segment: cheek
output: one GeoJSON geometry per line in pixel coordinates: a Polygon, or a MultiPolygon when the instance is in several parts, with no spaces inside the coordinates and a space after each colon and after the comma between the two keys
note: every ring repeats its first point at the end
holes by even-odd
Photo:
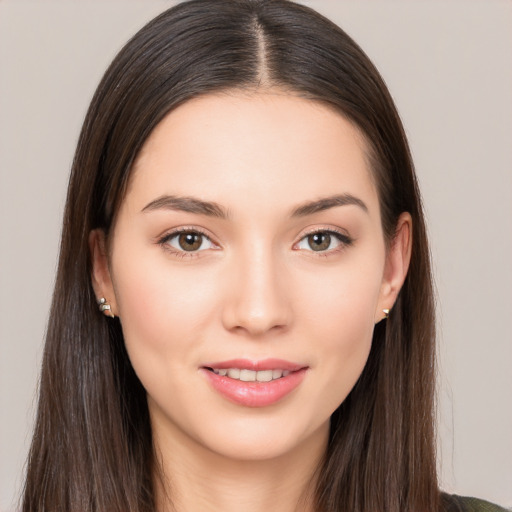
{"type": "Polygon", "coordinates": [[[309,337],[316,346],[315,355],[316,368],[321,369],[321,385],[325,392],[324,398],[326,406],[333,412],[349,393],[362,372],[370,352],[374,326],[374,317],[379,297],[381,277],[380,267],[375,265],[371,267],[360,264],[337,270],[330,275],[317,276],[314,283],[310,283],[309,290],[304,308],[304,315],[308,319],[307,326],[310,333],[309,337]]]}
{"type": "Polygon", "coordinates": [[[115,292],[126,346],[134,367],[143,365],[149,368],[155,363],[162,365],[162,359],[171,366],[182,360],[179,356],[183,354],[193,358],[195,346],[199,346],[205,325],[209,322],[214,311],[216,283],[214,276],[209,273],[192,268],[178,269],[156,250],[150,258],[146,249],[139,256],[136,251],[130,251],[130,258],[121,258],[113,262],[115,292]]]}
{"type": "Polygon", "coordinates": [[[325,339],[344,341],[362,339],[357,333],[365,332],[367,334],[373,331],[375,311],[379,298],[384,262],[384,258],[373,257],[370,252],[367,258],[363,258],[364,254],[356,257],[349,257],[338,265],[331,268],[309,273],[305,278],[301,279],[301,290],[300,294],[303,298],[303,315],[327,333],[325,339]]]}

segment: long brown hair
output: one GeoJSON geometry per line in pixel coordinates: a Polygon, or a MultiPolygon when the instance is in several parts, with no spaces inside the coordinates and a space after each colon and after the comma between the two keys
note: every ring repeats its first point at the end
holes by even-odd
{"type": "Polygon", "coordinates": [[[125,350],[120,322],[104,318],[98,311],[90,279],[91,264],[87,237],[92,229],[103,228],[108,235],[125,192],[134,159],[147,137],[167,113],[192,97],[216,91],[274,86],[332,106],[357,126],[367,139],[372,170],[379,194],[384,234],[390,244],[399,214],[407,210],[413,218],[413,246],[410,270],[389,319],[376,325],[369,360],[353,390],[332,416],[329,446],[320,473],[316,497],[319,512],[429,511],[438,509],[439,497],[436,475],[433,410],[435,337],[433,299],[428,247],[419,192],[403,127],[383,80],[365,54],[344,31],[309,8],[284,0],[194,0],[176,5],[150,22],[126,44],[104,75],[85,118],[72,168],[64,217],[59,264],[45,345],[37,419],[29,459],[22,511],[115,512],[155,510],[152,480],[155,469],[151,431],[145,391],[133,370],[125,350]]]}

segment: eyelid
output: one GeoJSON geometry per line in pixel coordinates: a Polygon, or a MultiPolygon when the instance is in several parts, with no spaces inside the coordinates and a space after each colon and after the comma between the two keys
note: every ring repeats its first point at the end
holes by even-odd
{"type": "Polygon", "coordinates": [[[310,235],[321,232],[330,233],[338,235],[343,238],[348,239],[353,239],[346,231],[339,228],[334,227],[330,226],[317,226],[313,228],[309,228],[301,235],[300,240],[310,235]]]}

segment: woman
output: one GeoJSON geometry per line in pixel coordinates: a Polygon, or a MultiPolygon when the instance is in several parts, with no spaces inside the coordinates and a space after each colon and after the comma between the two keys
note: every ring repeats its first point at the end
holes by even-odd
{"type": "Polygon", "coordinates": [[[23,510],[333,510],[456,510],[471,503],[441,495],[437,488],[433,433],[434,317],[427,242],[416,182],[403,129],[383,81],[361,50],[339,28],[304,7],[286,2],[218,2],[194,1],[167,11],[141,30],[116,57],[95,94],[80,137],[68,193],[60,261],[44,358],[39,408],[26,485],[23,510]]]}

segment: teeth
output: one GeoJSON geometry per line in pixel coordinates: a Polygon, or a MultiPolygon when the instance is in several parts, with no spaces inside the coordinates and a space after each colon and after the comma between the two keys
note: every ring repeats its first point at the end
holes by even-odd
{"type": "Polygon", "coordinates": [[[266,370],[264,371],[258,371],[256,374],[256,380],[259,382],[268,382],[272,380],[273,378],[273,370],[266,370]]]}
{"type": "Polygon", "coordinates": [[[212,369],[215,374],[246,382],[269,382],[291,374],[289,370],[284,370],[278,369],[257,371],[246,369],[231,368],[227,369],[212,369]]]}
{"type": "Polygon", "coordinates": [[[229,368],[227,372],[227,376],[234,379],[239,379],[240,377],[240,373],[241,373],[240,369],[234,368],[229,368]]]}
{"type": "Polygon", "coordinates": [[[241,371],[240,369],[240,375],[239,377],[241,381],[250,382],[254,382],[256,379],[256,371],[246,369],[242,369],[241,371]]]}
{"type": "Polygon", "coordinates": [[[273,379],[277,379],[281,377],[283,375],[283,371],[278,369],[274,369],[273,371],[272,369],[272,377],[273,379]]]}

